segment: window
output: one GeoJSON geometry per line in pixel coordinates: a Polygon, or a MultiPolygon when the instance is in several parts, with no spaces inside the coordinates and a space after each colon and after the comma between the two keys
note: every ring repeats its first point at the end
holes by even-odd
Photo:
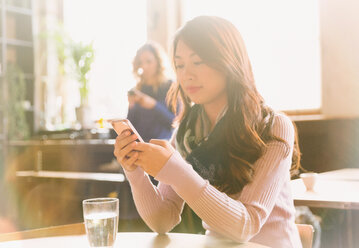
{"type": "MultiPolygon", "coordinates": [[[[89,103],[92,111],[92,119],[106,118],[125,117],[127,113],[128,104],[127,99],[127,90],[134,86],[135,82],[132,73],[132,60],[138,47],[144,43],[147,38],[146,24],[147,18],[146,13],[146,0],[121,1],[115,0],[94,0],[90,1],[86,0],[64,0],[64,28],[73,40],[87,43],[94,42],[95,58],[91,71],[89,103]]],[[[79,106],[79,97],[77,89],[73,94],[74,107],[79,106]]]]}
{"type": "Polygon", "coordinates": [[[199,15],[214,15],[223,17],[232,22],[239,29],[245,42],[252,63],[254,75],[258,89],[266,101],[268,105],[278,110],[312,110],[321,108],[321,78],[319,32],[319,2],[314,0],[240,0],[198,0],[194,1],[183,0],[183,17],[185,22],[199,15]]]}

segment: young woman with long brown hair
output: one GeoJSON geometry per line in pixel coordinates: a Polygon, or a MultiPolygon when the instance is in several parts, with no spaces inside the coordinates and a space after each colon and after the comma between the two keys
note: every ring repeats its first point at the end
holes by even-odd
{"type": "Polygon", "coordinates": [[[136,136],[126,132],[118,136],[115,146],[115,155],[124,168],[132,189],[133,197],[140,215],[151,229],[160,233],[168,232],[180,222],[180,215],[185,201],[202,220],[206,233],[223,236],[238,242],[251,241],[275,247],[301,247],[299,235],[294,222],[294,209],[290,186],[290,171],[298,168],[300,158],[296,138],[296,131],[290,119],[283,114],[276,113],[266,105],[256,88],[250,62],[242,39],[237,29],[229,22],[219,17],[201,16],[186,23],[176,34],[173,45],[173,54],[177,77],[177,83],[173,87],[170,95],[174,105],[180,98],[183,103],[182,111],[178,116],[179,126],[171,142],[152,140],[148,143],[135,143],[136,136]],[[152,186],[147,174],[154,176],[160,182],[157,187],[152,186]]]}

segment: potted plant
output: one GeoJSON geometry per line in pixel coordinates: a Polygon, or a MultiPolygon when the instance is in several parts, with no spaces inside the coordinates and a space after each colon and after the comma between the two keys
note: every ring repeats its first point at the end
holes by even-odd
{"type": "Polygon", "coordinates": [[[66,85],[72,83],[72,82],[67,79],[74,78],[78,83],[80,99],[80,105],[75,108],[77,121],[81,124],[82,128],[90,128],[92,124],[90,117],[90,109],[88,101],[89,95],[89,73],[91,69],[91,66],[94,60],[94,51],[92,43],[86,44],[81,42],[77,42],[72,39],[64,29],[63,23],[59,23],[56,29],[45,32],[41,34],[41,37],[48,39],[50,43],[56,47],[56,53],[58,66],[58,70],[56,82],[56,92],[63,100],[60,111],[62,124],[66,124],[68,119],[69,113],[67,109],[71,109],[73,102],[67,98],[66,89],[66,85]],[[71,104],[70,108],[66,104],[71,104]]]}
{"type": "Polygon", "coordinates": [[[76,78],[79,84],[80,102],[80,106],[76,108],[76,112],[77,118],[83,128],[87,128],[91,126],[90,112],[90,108],[88,104],[89,88],[89,73],[91,69],[91,66],[94,60],[94,51],[92,43],[88,44],[84,44],[80,42],[72,42],[72,57],[74,66],[74,70],[76,78]]]}
{"type": "Polygon", "coordinates": [[[8,136],[10,140],[17,139],[25,139],[29,138],[30,134],[30,130],[28,122],[26,116],[26,85],[24,73],[22,71],[19,67],[15,65],[9,64],[6,73],[6,77],[8,88],[8,99],[7,103],[8,123],[8,136]]]}

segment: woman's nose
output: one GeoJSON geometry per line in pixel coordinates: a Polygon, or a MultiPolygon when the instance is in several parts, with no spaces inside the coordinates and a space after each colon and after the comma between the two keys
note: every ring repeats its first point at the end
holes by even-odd
{"type": "Polygon", "coordinates": [[[183,74],[185,80],[193,80],[194,76],[193,70],[191,68],[187,66],[188,67],[184,67],[183,74]]]}
{"type": "Polygon", "coordinates": [[[148,66],[146,65],[142,65],[142,70],[144,71],[148,69],[148,66]]]}

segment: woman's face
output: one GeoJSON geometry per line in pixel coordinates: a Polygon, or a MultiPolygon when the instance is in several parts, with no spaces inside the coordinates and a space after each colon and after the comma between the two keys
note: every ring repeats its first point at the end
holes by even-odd
{"type": "Polygon", "coordinates": [[[142,76],[145,80],[149,80],[155,77],[157,73],[158,67],[158,63],[156,59],[156,58],[152,52],[145,50],[139,56],[139,68],[142,68],[142,76]]]}
{"type": "Polygon", "coordinates": [[[223,73],[210,67],[203,62],[201,58],[182,41],[180,39],[177,44],[175,56],[175,63],[177,78],[178,81],[185,94],[190,98],[193,103],[206,105],[211,104],[220,104],[222,105],[227,102],[226,83],[226,77],[223,73]]]}

